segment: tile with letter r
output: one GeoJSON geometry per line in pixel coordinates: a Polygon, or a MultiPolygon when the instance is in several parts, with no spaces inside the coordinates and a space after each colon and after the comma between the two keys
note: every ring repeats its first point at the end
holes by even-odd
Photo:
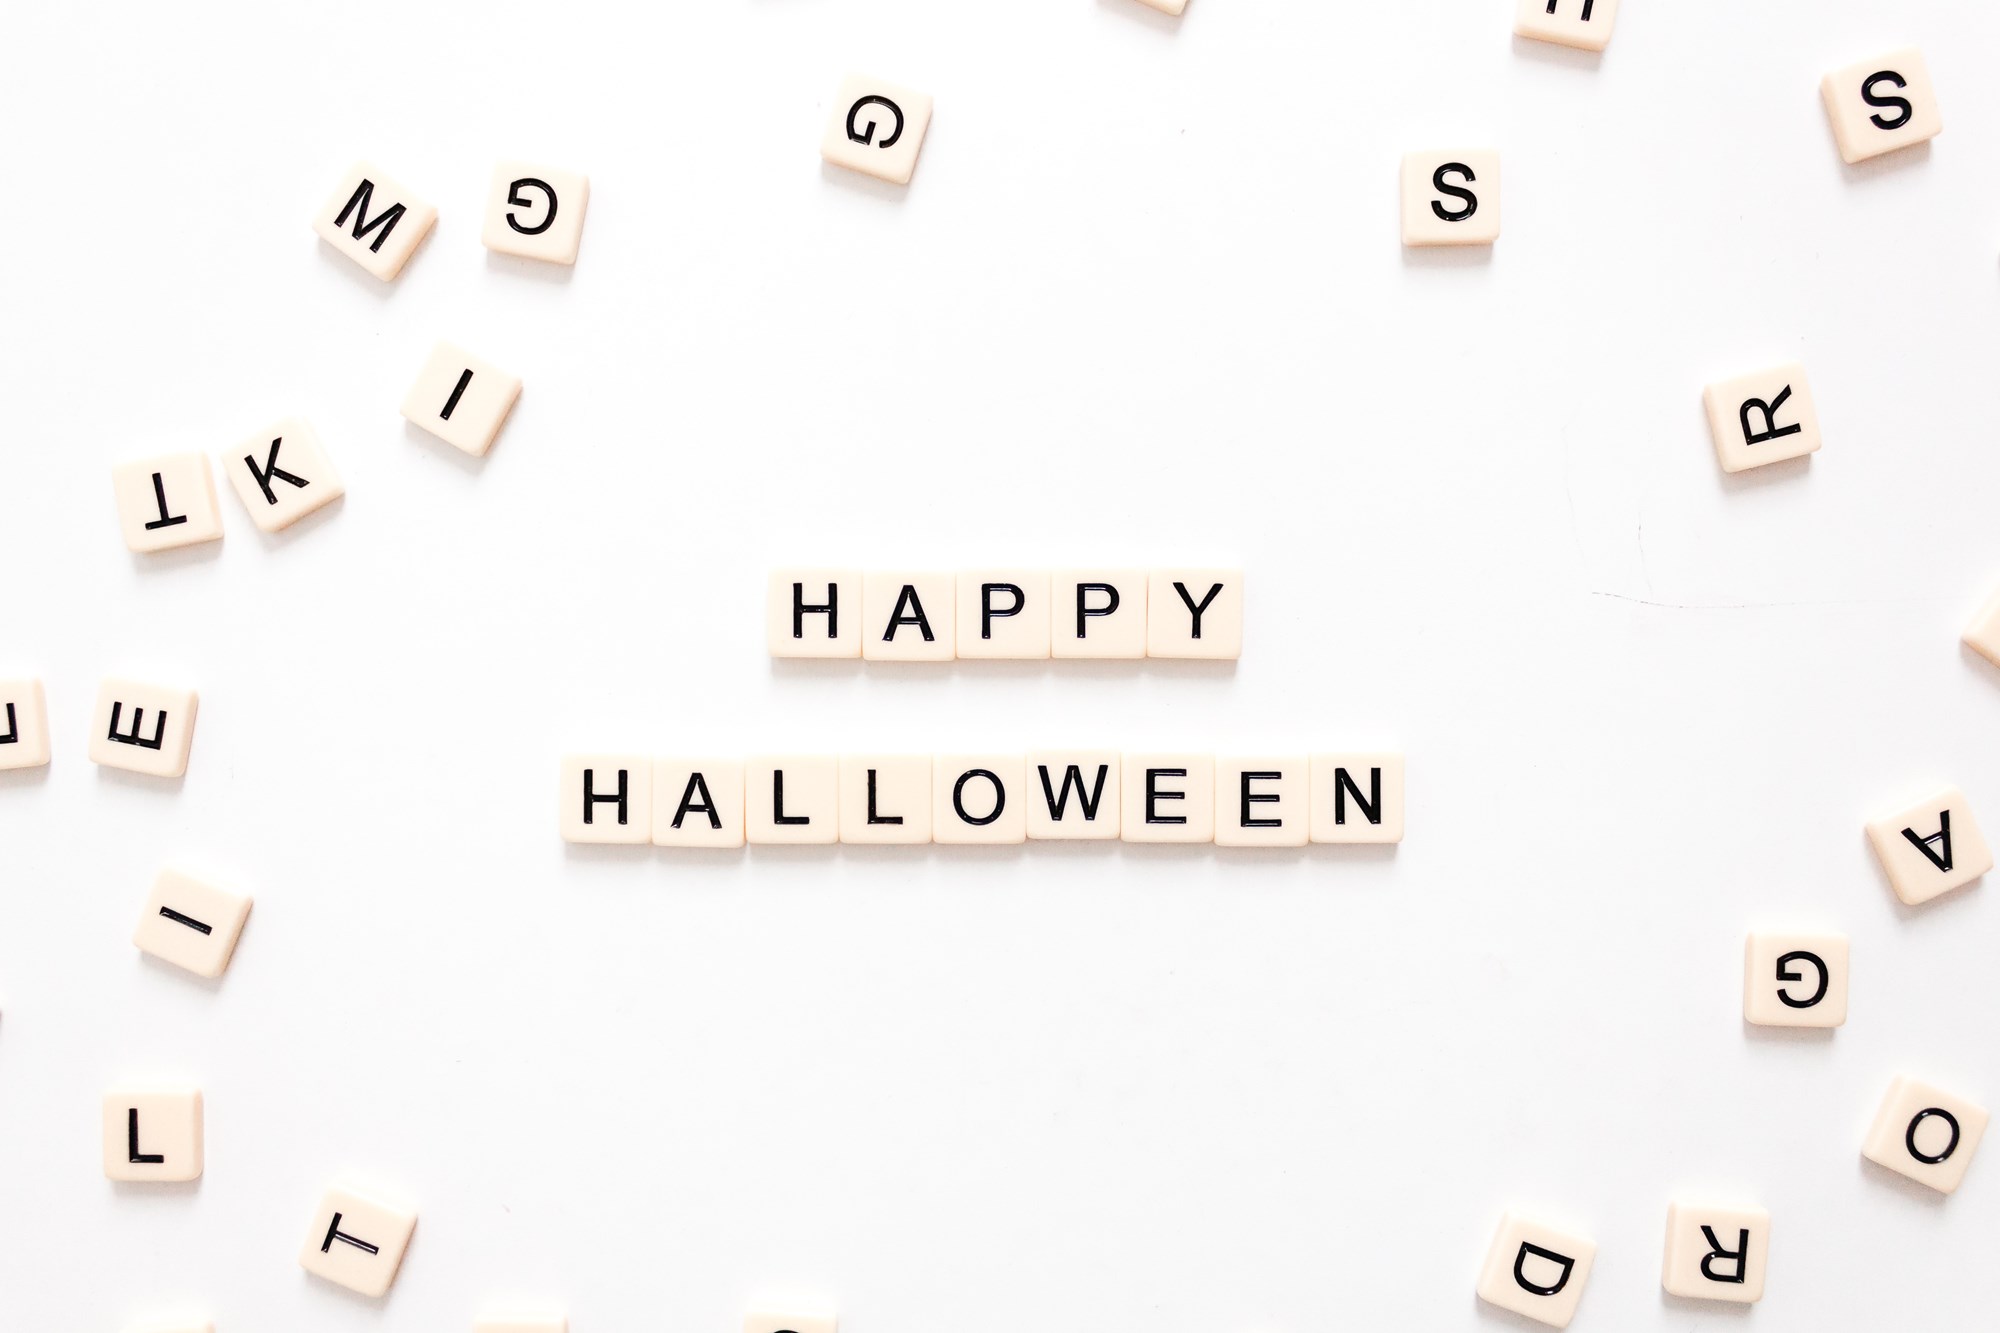
{"type": "Polygon", "coordinates": [[[1905,809],[1868,821],[1865,831],[1900,901],[1916,906],[1950,891],[1972,883],[1992,868],[1993,857],[1963,793],[1954,787],[1944,787],[1905,809]]]}
{"type": "Polygon", "coordinates": [[[403,401],[401,414],[414,425],[468,454],[479,458],[489,451],[521,391],[521,379],[447,342],[440,341],[433,349],[425,365],[403,401]]]}
{"type": "Polygon", "coordinates": [[[126,1182],[186,1182],[200,1177],[204,1168],[203,1098],[200,1090],[189,1088],[134,1088],[113,1090],[104,1094],[101,1104],[103,1167],[107,1179],[126,1182]]]}
{"type": "Polygon", "coordinates": [[[395,279],[436,221],[438,211],[404,186],[362,162],[352,167],[315,217],[313,227],[323,240],[382,282],[395,279]]]}
{"type": "Polygon", "coordinates": [[[345,1188],[329,1188],[316,1210],[298,1259],[301,1266],[315,1275],[370,1297],[384,1296],[396,1278],[417,1219],[414,1208],[345,1188]]]}
{"type": "Polygon", "coordinates": [[[1486,1302],[1558,1329],[1570,1324],[1590,1275],[1596,1247],[1592,1240],[1511,1211],[1503,1216],[1478,1280],[1477,1295],[1486,1302]]]}
{"type": "Polygon", "coordinates": [[[1669,1205],[1662,1278],[1664,1290],[1679,1297],[1746,1304],[1758,1302],[1764,1293],[1771,1224],[1770,1213],[1761,1207],[1678,1201],[1669,1205]]]}
{"type": "Polygon", "coordinates": [[[1851,165],[1932,139],[1942,132],[1941,111],[1924,57],[1917,49],[1905,49],[1827,74],[1821,82],[1822,96],[1843,162],[1851,165]]]}
{"type": "Polygon", "coordinates": [[[0,678],[0,771],[46,767],[51,756],[45,696],[41,680],[32,678],[0,678]]]}
{"type": "Polygon", "coordinates": [[[822,156],[827,162],[858,171],[895,184],[907,185],[912,175],[933,108],[931,96],[860,75],[849,75],[840,86],[822,143],[822,156]]]}
{"type": "Polygon", "coordinates": [[[575,844],[643,845],[652,842],[652,761],[649,756],[630,754],[571,754],[562,759],[560,783],[560,828],[563,840],[575,844]]]}
{"type": "Polygon", "coordinates": [[[234,894],[169,868],[160,873],[147,899],[132,940],[136,948],[205,978],[218,978],[228,966],[252,905],[250,897],[234,894]]]}
{"type": "Polygon", "coordinates": [[[1708,385],[1704,392],[1704,402],[1719,463],[1725,472],[1734,473],[1811,454],[1821,448],[1821,433],[1812,392],[1801,364],[1793,362],[1708,385]]]}
{"type": "Polygon", "coordinates": [[[1516,0],[1515,34],[1523,37],[1593,52],[1602,52],[1610,43],[1620,0],[1516,0]]]}
{"type": "Polygon", "coordinates": [[[491,251],[563,265],[575,265],[589,196],[589,177],[579,173],[518,162],[503,162],[494,168],[482,233],[482,243],[491,251]]]}
{"type": "Polygon", "coordinates": [[[1890,1086],[1862,1149],[1866,1159],[1947,1195],[1958,1189],[1978,1148],[1989,1119],[1985,1109],[1967,1099],[1907,1077],[1897,1077],[1890,1086]]]}
{"type": "Polygon", "coordinates": [[[344,486],[311,427],[302,421],[291,418],[257,435],[223,458],[223,466],[243,504],[259,529],[266,532],[278,532],[345,495],[344,486]]]}
{"type": "Polygon", "coordinates": [[[123,464],[113,468],[114,495],[122,534],[129,549],[137,553],[152,553],[218,540],[223,536],[213,474],[208,458],[202,453],[185,453],[123,464]]]}
{"type": "Polygon", "coordinates": [[[191,751],[198,701],[196,691],[113,677],[102,682],[93,716],[88,754],[93,763],[157,777],[178,778],[185,773],[191,751]]]}
{"type": "Polygon", "coordinates": [[[1744,1017],[1750,1023],[1767,1026],[1830,1028],[1844,1024],[1848,1005],[1849,940],[1839,934],[1757,931],[1747,937],[1745,954],[1744,1017]]]}
{"type": "Polygon", "coordinates": [[[1405,154],[1401,170],[1401,236],[1406,248],[1493,245],[1501,232],[1501,161],[1497,150],[1423,150],[1405,154]]]}

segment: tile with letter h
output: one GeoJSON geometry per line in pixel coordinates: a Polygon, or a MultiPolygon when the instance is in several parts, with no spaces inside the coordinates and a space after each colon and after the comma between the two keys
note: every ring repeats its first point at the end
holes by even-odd
{"type": "Polygon", "coordinates": [[[130,1089],[107,1092],[102,1099],[103,1168],[107,1179],[124,1182],[185,1182],[200,1178],[204,1168],[203,1097],[197,1089],[130,1089]]]}
{"type": "Polygon", "coordinates": [[[415,1209],[343,1188],[328,1189],[315,1214],[299,1256],[300,1265],[311,1273],[364,1295],[378,1297],[386,1294],[396,1277],[416,1223],[415,1209]]]}
{"type": "Polygon", "coordinates": [[[1704,404],[1720,466],[1729,474],[1809,455],[1821,448],[1821,434],[1813,397],[1802,365],[1794,362],[1709,385],[1704,392],[1704,404]]]}
{"type": "Polygon", "coordinates": [[[1514,31],[1519,36],[1593,52],[1605,51],[1611,39],[1617,15],[1619,0],[1516,0],[1517,10],[1514,31]]]}
{"type": "Polygon", "coordinates": [[[850,75],[842,82],[822,143],[822,156],[827,162],[846,167],[894,184],[907,185],[912,175],[933,108],[931,96],[859,75],[850,75]]]}
{"type": "Polygon", "coordinates": [[[161,871],[144,907],[132,942],[145,952],[207,979],[217,978],[226,970],[253,904],[249,897],[230,893],[173,870],[161,871]]]}
{"type": "Polygon", "coordinates": [[[488,250],[568,266],[575,265],[589,196],[589,179],[583,174],[515,162],[504,162],[494,168],[481,240],[488,250]]]}
{"type": "Polygon", "coordinates": [[[1877,59],[1865,61],[1824,76],[1822,94],[1842,160],[1851,165],[1935,138],[1942,130],[1941,112],[1925,61],[1919,50],[1905,49],[1877,59]]]}
{"type": "Polygon", "coordinates": [[[37,678],[0,679],[0,771],[45,767],[50,761],[50,746],[45,697],[42,685],[37,678]]]}
{"type": "Polygon", "coordinates": [[[314,220],[314,229],[329,245],[383,282],[395,279],[436,221],[438,210],[395,181],[364,163],[352,167],[314,220]]]}
{"type": "Polygon", "coordinates": [[[1596,1247],[1594,1241],[1512,1212],[1503,1216],[1477,1283],[1477,1295],[1488,1303],[1558,1329],[1570,1324],[1589,1278],[1596,1247]]]}
{"type": "Polygon", "coordinates": [[[1905,1076],[1893,1080],[1864,1144],[1863,1154],[1867,1159],[1946,1195],[1958,1189],[1978,1148],[1989,1119],[1987,1111],[1975,1103],[1905,1076]]]}
{"type": "Polygon", "coordinates": [[[401,414],[412,424],[475,458],[484,456],[490,449],[520,393],[521,379],[442,340],[434,347],[424,367],[402,403],[401,414]]]}
{"type": "Polygon", "coordinates": [[[185,774],[190,755],[198,702],[195,691],[114,678],[103,681],[97,698],[88,753],[93,763],[156,777],[177,778],[185,774]]]}
{"type": "Polygon", "coordinates": [[[136,553],[152,553],[219,540],[223,536],[212,470],[207,456],[200,453],[186,453],[120,465],[113,470],[114,494],[121,530],[128,549],[136,553]]]}
{"type": "Polygon", "coordinates": [[[652,759],[645,755],[577,754],[562,759],[560,782],[560,830],[565,841],[577,844],[645,845],[653,840],[652,759]]]}
{"type": "Polygon", "coordinates": [[[1961,791],[1949,786],[1904,810],[1872,820],[1866,826],[1867,835],[1899,899],[1906,904],[1917,905],[1975,881],[1993,867],[1992,853],[1961,791]]]}
{"type": "Polygon", "coordinates": [[[279,532],[345,495],[344,486],[310,426],[296,419],[284,421],[245,442],[238,451],[224,458],[224,469],[241,501],[260,531],[279,532]]]}
{"type": "Polygon", "coordinates": [[[1424,150],[1405,155],[1401,171],[1402,242],[1408,248],[1493,245],[1501,231],[1500,154],[1493,150],[1424,150]]]}
{"type": "Polygon", "coordinates": [[[1746,1304],[1758,1302],[1764,1293],[1771,1218],[1766,1209],[1675,1201],[1669,1206],[1662,1279],[1663,1289],[1675,1296],[1746,1304]]]}

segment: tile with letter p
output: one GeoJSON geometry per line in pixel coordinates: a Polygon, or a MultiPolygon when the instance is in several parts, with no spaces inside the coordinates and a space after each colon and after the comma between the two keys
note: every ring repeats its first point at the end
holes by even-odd
{"type": "Polygon", "coordinates": [[[415,1209],[343,1188],[329,1188],[316,1210],[298,1259],[306,1271],[366,1296],[383,1296],[395,1280],[417,1220],[415,1209]]]}
{"type": "Polygon", "coordinates": [[[114,678],[102,682],[94,711],[88,754],[93,763],[157,777],[178,778],[185,773],[191,750],[198,700],[196,691],[114,678]]]}
{"type": "Polygon", "coordinates": [[[1051,574],[1051,656],[1060,659],[1143,659],[1147,654],[1148,576],[1141,570],[1061,570],[1051,574]]]}
{"type": "Polygon", "coordinates": [[[1483,1301],[1553,1327],[1564,1328],[1570,1324],[1589,1278],[1596,1247],[1592,1240],[1512,1212],[1503,1215],[1478,1281],[1477,1294],[1483,1301]]]}
{"type": "Polygon", "coordinates": [[[222,890],[174,870],[162,870],[146,902],[132,940],[136,948],[205,978],[214,979],[226,971],[252,905],[251,898],[222,890]]]}
{"type": "Polygon", "coordinates": [[[404,399],[400,414],[417,427],[472,456],[484,456],[490,449],[520,393],[521,379],[445,341],[435,345],[424,367],[404,399]]]}
{"type": "Polygon", "coordinates": [[[961,572],[957,577],[957,656],[961,659],[1047,659],[1051,654],[1050,576],[1045,572],[1025,570],[961,572]]]}

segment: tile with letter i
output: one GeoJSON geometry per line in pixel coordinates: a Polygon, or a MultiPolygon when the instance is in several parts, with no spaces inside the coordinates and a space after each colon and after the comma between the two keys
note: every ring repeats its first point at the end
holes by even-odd
{"type": "Polygon", "coordinates": [[[185,774],[190,755],[198,702],[196,691],[113,678],[102,682],[94,711],[88,754],[93,763],[156,777],[177,778],[185,774]]]}
{"type": "Polygon", "coordinates": [[[589,179],[583,174],[516,162],[503,162],[496,167],[491,182],[481,240],[488,250],[563,265],[575,265],[589,194],[589,179]]]}
{"type": "Polygon", "coordinates": [[[1988,1113],[1975,1103],[1905,1076],[1893,1080],[1862,1149],[1866,1159],[1947,1195],[1958,1189],[1978,1148],[1988,1121],[1988,1113]]]}
{"type": "Polygon", "coordinates": [[[489,451],[523,387],[519,378],[447,342],[438,342],[401,406],[401,414],[413,424],[470,455],[480,457],[489,451]]]}
{"type": "Polygon", "coordinates": [[[299,1256],[300,1265],[313,1274],[367,1296],[382,1297],[395,1280],[417,1220],[415,1209],[343,1188],[329,1188],[314,1215],[299,1256]]]}
{"type": "Polygon", "coordinates": [[[135,946],[145,952],[204,978],[218,978],[227,968],[253,903],[249,897],[233,894],[173,870],[163,870],[145,903],[132,939],[135,946]]]}
{"type": "Polygon", "coordinates": [[[0,771],[39,768],[51,762],[45,697],[41,681],[29,678],[0,679],[0,771]]]}
{"type": "Polygon", "coordinates": [[[129,549],[136,553],[152,553],[219,540],[223,536],[212,470],[205,454],[187,453],[125,464],[113,469],[114,494],[122,533],[129,549]]]}
{"type": "Polygon", "coordinates": [[[1669,1207],[1662,1280],[1663,1288],[1674,1296],[1745,1304],[1758,1302],[1764,1293],[1771,1220],[1766,1209],[1674,1201],[1669,1207]]]}
{"type": "Polygon", "coordinates": [[[1827,74],[1822,81],[1822,95],[1842,160],[1850,165],[1933,139],[1942,131],[1941,113],[1925,60],[1919,50],[1907,49],[1827,74]]]}
{"type": "Polygon", "coordinates": [[[1477,1296],[1490,1304],[1556,1328],[1565,1328],[1571,1322],[1590,1275],[1596,1247],[1590,1239],[1514,1213],[1504,1214],[1477,1282],[1477,1296]]]}
{"type": "Polygon", "coordinates": [[[1595,52],[1602,52],[1610,42],[1617,15],[1619,0],[1516,0],[1517,8],[1514,31],[1518,36],[1595,52]]]}
{"type": "Polygon", "coordinates": [[[1408,248],[1493,245],[1501,232],[1500,154],[1493,150],[1427,150],[1406,154],[1401,170],[1402,242],[1408,248]]]}
{"type": "Polygon", "coordinates": [[[652,760],[644,755],[584,754],[566,756],[561,762],[560,791],[560,827],[563,840],[575,844],[643,845],[653,841],[652,760]]]}
{"type": "Polygon", "coordinates": [[[1794,362],[1706,386],[1703,399],[1719,463],[1725,472],[1732,473],[1805,456],[1821,449],[1821,433],[1812,393],[1803,366],[1794,362]]]}
{"type": "Polygon", "coordinates": [[[103,1168],[107,1179],[125,1182],[186,1182],[202,1176],[204,1164],[203,1099],[199,1089],[130,1089],[107,1092],[102,1099],[103,1168]]]}
{"type": "Polygon", "coordinates": [[[260,531],[278,532],[345,495],[344,486],[310,426],[293,418],[260,433],[223,458],[224,468],[242,502],[260,531]]]}
{"type": "Polygon", "coordinates": [[[1971,884],[1993,867],[1992,854],[1962,792],[1949,786],[1903,810],[1869,821],[1865,831],[1898,898],[1907,905],[1919,905],[1949,891],[1971,884]]]}
{"type": "Polygon", "coordinates": [[[436,221],[438,210],[395,181],[364,163],[353,166],[314,219],[314,229],[324,241],[378,279],[386,282],[395,279],[436,221]]]}
{"type": "Polygon", "coordinates": [[[912,175],[932,111],[932,100],[928,95],[858,75],[849,75],[841,85],[822,143],[822,156],[827,162],[906,186],[912,175]]]}

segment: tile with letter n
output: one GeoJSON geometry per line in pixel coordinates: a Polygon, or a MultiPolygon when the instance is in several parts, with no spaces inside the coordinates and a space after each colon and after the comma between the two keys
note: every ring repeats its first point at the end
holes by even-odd
{"type": "Polygon", "coordinates": [[[859,75],[849,75],[840,86],[821,145],[825,161],[904,186],[912,176],[931,115],[933,101],[928,95],[859,75]]]}
{"type": "Polygon", "coordinates": [[[123,464],[113,469],[113,488],[121,530],[128,548],[137,553],[152,553],[219,540],[223,535],[212,469],[204,453],[186,453],[123,464]]]}
{"type": "Polygon", "coordinates": [[[1862,1149],[1866,1159],[1948,1195],[1962,1183],[1988,1123],[1988,1111],[1970,1100],[1907,1077],[1897,1077],[1890,1086],[1862,1149]]]}
{"type": "Polygon", "coordinates": [[[101,1107],[104,1175],[110,1180],[128,1182],[186,1182],[200,1177],[204,1168],[203,1097],[199,1090],[188,1088],[115,1089],[103,1095],[101,1107]]]}
{"type": "Polygon", "coordinates": [[[50,747],[44,690],[40,680],[31,678],[0,679],[0,771],[44,767],[50,762],[50,747]]]}
{"type": "Polygon", "coordinates": [[[562,759],[560,783],[560,828],[563,839],[569,843],[640,845],[651,843],[653,808],[651,790],[653,763],[649,756],[630,754],[572,754],[562,759]]]}
{"type": "Polygon", "coordinates": [[[196,691],[111,677],[102,683],[93,715],[88,757],[99,765],[157,777],[178,778],[185,773],[190,755],[198,702],[196,691]]]}
{"type": "Polygon", "coordinates": [[[218,978],[228,966],[252,905],[250,897],[231,893],[170,869],[161,871],[144,906],[132,939],[136,948],[205,978],[218,978]]]}
{"type": "Polygon", "coordinates": [[[1310,760],[1311,842],[1318,844],[1398,844],[1404,836],[1404,758],[1399,752],[1315,754],[1310,760]]]}
{"type": "Polygon", "coordinates": [[[311,1273],[367,1296],[381,1297],[395,1280],[417,1220],[414,1208],[345,1188],[329,1188],[316,1210],[299,1256],[300,1265],[311,1273]]]}
{"type": "Polygon", "coordinates": [[[1517,7],[1514,31],[1518,36],[1600,53],[1610,43],[1620,0],[1516,0],[1517,7]]]}
{"type": "Polygon", "coordinates": [[[292,418],[254,436],[223,457],[223,467],[241,501],[260,531],[278,532],[345,495],[344,486],[310,425],[292,418]]]}
{"type": "Polygon", "coordinates": [[[445,341],[435,345],[424,367],[404,399],[400,413],[414,425],[466,453],[479,458],[489,451],[520,393],[521,379],[445,341]]]}
{"type": "Polygon", "coordinates": [[[1564,1328],[1571,1322],[1589,1278],[1597,1245],[1592,1240],[1511,1211],[1503,1216],[1477,1283],[1477,1294],[1483,1301],[1553,1327],[1564,1328]]]}
{"type": "Polygon", "coordinates": [[[352,167],[315,217],[313,227],[323,240],[375,277],[385,282],[395,279],[436,221],[437,209],[391,178],[364,163],[352,167]]]}
{"type": "Polygon", "coordinates": [[[1704,392],[1704,402],[1719,463],[1725,472],[1732,473],[1810,455],[1821,448],[1821,432],[1812,392],[1801,364],[1793,362],[1708,385],[1704,392]]]}
{"type": "Polygon", "coordinates": [[[1662,1280],[1665,1291],[1680,1297],[1746,1304],[1758,1302],[1764,1293],[1771,1224],[1770,1212],[1760,1207],[1677,1201],[1669,1205],[1662,1280]]]}
{"type": "Polygon", "coordinates": [[[589,180],[584,174],[518,162],[504,162],[496,166],[490,186],[481,240],[488,250],[563,265],[576,264],[589,194],[589,180]]]}
{"type": "Polygon", "coordinates": [[[1948,786],[1899,811],[1868,821],[1866,833],[1898,898],[1906,904],[1917,905],[1975,881],[1993,867],[1993,856],[1962,791],[1948,786]]]}

